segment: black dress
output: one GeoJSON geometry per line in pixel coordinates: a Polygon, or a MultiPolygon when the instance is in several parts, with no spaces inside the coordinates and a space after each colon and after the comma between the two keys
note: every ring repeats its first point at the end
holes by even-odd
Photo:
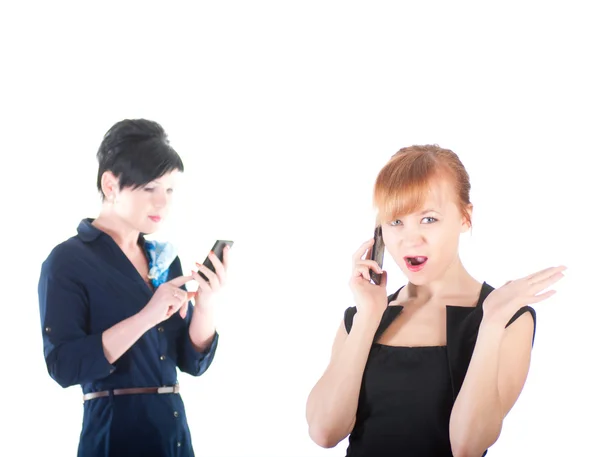
{"type": "MultiPolygon", "coordinates": [[[[374,456],[379,457],[452,457],[449,434],[449,423],[451,411],[467,371],[475,344],[482,315],[482,303],[493,288],[484,282],[476,307],[447,306],[447,346],[412,347],[396,347],[373,343],[365,368],[360,392],[355,426],[350,435],[346,457],[374,456]]],[[[389,306],[385,312],[375,336],[375,342],[402,310],[403,306],[389,306]]],[[[345,315],[346,331],[350,331],[356,308],[347,308],[345,315]]],[[[535,311],[529,307],[523,307],[513,317],[507,326],[523,313],[529,311],[535,319],[535,311]]],[[[388,303],[396,299],[400,290],[388,298],[388,303]]]]}

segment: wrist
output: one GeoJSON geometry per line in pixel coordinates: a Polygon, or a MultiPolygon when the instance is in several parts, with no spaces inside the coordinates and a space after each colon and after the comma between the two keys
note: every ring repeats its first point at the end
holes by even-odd
{"type": "Polygon", "coordinates": [[[134,315],[132,317],[144,332],[149,330],[157,324],[157,323],[153,321],[147,313],[144,308],[134,315]]]}
{"type": "Polygon", "coordinates": [[[491,337],[501,338],[504,333],[506,323],[502,320],[497,318],[492,317],[488,317],[484,314],[479,327],[479,332],[491,337]]]}
{"type": "Polygon", "coordinates": [[[199,302],[193,305],[193,311],[192,320],[195,315],[199,316],[203,320],[207,319],[212,317],[214,313],[214,306],[210,303],[203,303],[199,302]]]}
{"type": "Polygon", "coordinates": [[[353,326],[357,325],[366,330],[373,329],[374,332],[378,328],[382,318],[383,314],[383,310],[358,310],[354,318],[353,326]]]}

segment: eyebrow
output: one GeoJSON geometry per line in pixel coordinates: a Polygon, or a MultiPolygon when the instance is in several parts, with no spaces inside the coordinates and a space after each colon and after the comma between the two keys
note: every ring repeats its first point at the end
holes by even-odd
{"type": "Polygon", "coordinates": [[[437,211],[433,209],[428,209],[423,211],[419,214],[422,215],[423,215],[429,212],[434,212],[438,214],[442,214],[437,211]]]}

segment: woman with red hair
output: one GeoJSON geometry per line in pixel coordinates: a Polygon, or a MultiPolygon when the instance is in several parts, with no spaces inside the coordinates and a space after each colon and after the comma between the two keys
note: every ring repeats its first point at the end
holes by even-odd
{"type": "Polygon", "coordinates": [[[364,243],[353,256],[353,273],[350,283],[356,305],[347,309],[334,341],[329,365],[309,395],[306,414],[311,438],[322,447],[333,447],[349,435],[348,457],[369,456],[427,456],[444,457],[482,456],[499,437],[504,419],[517,400],[527,378],[535,330],[535,310],[529,306],[553,296],[554,290],[544,291],[563,277],[564,266],[553,267],[507,283],[497,289],[472,277],[462,263],[458,251],[460,235],[471,228],[470,178],[455,152],[434,145],[404,147],[391,158],[378,175],[374,191],[374,200],[385,248],[409,281],[389,297],[386,291],[386,272],[369,256],[375,240],[364,243]],[[371,271],[382,276],[379,286],[371,282],[371,271]]]}

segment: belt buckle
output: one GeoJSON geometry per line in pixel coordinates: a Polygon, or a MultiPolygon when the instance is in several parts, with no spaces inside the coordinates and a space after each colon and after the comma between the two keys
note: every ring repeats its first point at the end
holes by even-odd
{"type": "Polygon", "coordinates": [[[157,393],[159,394],[172,393],[176,394],[179,393],[180,389],[179,384],[177,381],[176,384],[172,386],[164,386],[157,388],[157,393]]]}

